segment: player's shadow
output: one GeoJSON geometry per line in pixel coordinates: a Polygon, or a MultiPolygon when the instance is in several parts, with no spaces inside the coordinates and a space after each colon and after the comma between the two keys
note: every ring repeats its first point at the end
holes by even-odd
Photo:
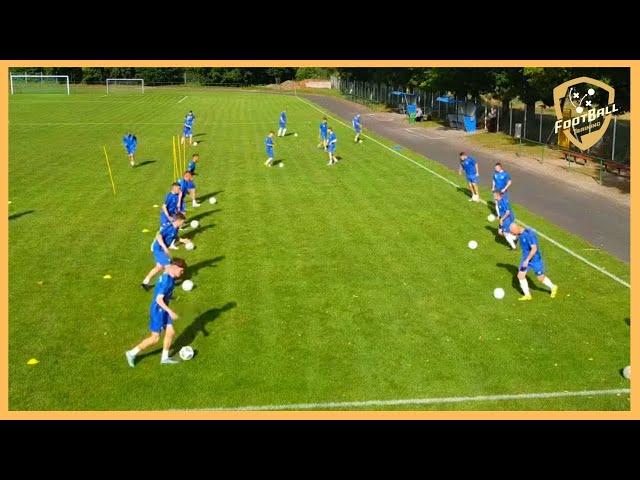
{"type": "MultiPolygon", "coordinates": [[[[507,241],[505,240],[503,236],[498,234],[498,228],[490,226],[485,226],[485,228],[493,234],[495,242],[501,245],[509,246],[507,241]]],[[[509,249],[511,250],[510,246],[509,249]]]]}
{"type": "Polygon", "coordinates": [[[294,135],[297,132],[287,132],[284,136],[286,137],[294,135]]]}
{"type": "Polygon", "coordinates": [[[193,136],[194,140],[196,137],[200,137],[205,136],[208,134],[206,133],[196,133],[198,134],[194,134],[193,136]]]}
{"type": "Polygon", "coordinates": [[[9,221],[17,219],[25,215],[27,215],[35,212],[35,210],[27,210],[25,211],[16,213],[9,216],[8,219],[9,221]]]}
{"type": "Polygon", "coordinates": [[[463,187],[457,187],[456,190],[465,194],[466,196],[471,197],[472,197],[472,193],[471,193],[470,189],[463,187]]]}
{"type": "MultiPolygon", "coordinates": [[[[512,286],[515,290],[520,291],[519,281],[517,277],[518,271],[518,267],[512,264],[498,263],[496,265],[507,270],[511,273],[512,279],[512,286]]],[[[536,284],[537,278],[534,280],[528,279],[529,286],[530,290],[534,291],[539,291],[548,293],[549,291],[548,289],[544,289],[540,287],[536,284]]]]}
{"type": "Polygon", "coordinates": [[[274,160],[272,164],[274,166],[276,166],[284,162],[282,161],[284,160],[274,160]]]}
{"type": "Polygon", "coordinates": [[[198,220],[200,221],[202,219],[217,212],[222,211],[221,209],[215,209],[217,210],[212,210],[203,212],[196,215],[192,216],[189,217],[189,221],[198,220]]]}
{"type": "Polygon", "coordinates": [[[154,160],[146,160],[140,163],[135,165],[135,168],[138,168],[149,164],[156,163],[156,161],[154,160]]]}
{"type": "Polygon", "coordinates": [[[191,231],[186,232],[185,237],[191,239],[203,232],[212,228],[214,228],[215,224],[209,224],[211,225],[202,226],[195,229],[189,230],[191,231]]]}
{"type": "Polygon", "coordinates": [[[172,352],[178,352],[183,346],[187,346],[192,344],[199,333],[201,333],[206,337],[211,333],[206,329],[207,325],[219,318],[219,316],[237,306],[236,302],[231,301],[227,303],[220,308],[212,308],[195,318],[193,322],[186,327],[178,336],[175,340],[172,347],[172,352]]]}
{"type": "Polygon", "coordinates": [[[219,194],[224,192],[222,189],[221,191],[217,191],[213,192],[203,195],[198,195],[198,197],[202,203],[210,201],[209,200],[209,198],[214,197],[219,194]]]}
{"type": "Polygon", "coordinates": [[[185,272],[184,279],[189,279],[197,275],[197,274],[201,269],[211,267],[215,267],[217,263],[223,260],[226,256],[220,256],[213,258],[196,263],[190,265],[188,264],[185,272]]]}

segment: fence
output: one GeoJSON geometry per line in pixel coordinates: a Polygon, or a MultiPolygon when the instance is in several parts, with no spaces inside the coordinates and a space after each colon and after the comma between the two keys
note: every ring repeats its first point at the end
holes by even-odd
{"type": "MultiPolygon", "coordinates": [[[[445,103],[437,101],[437,97],[446,96],[448,92],[434,92],[406,86],[347,80],[336,77],[331,77],[332,88],[337,89],[345,96],[355,102],[367,105],[372,104],[383,105],[394,110],[400,107],[399,97],[392,94],[395,90],[415,95],[416,104],[422,109],[426,118],[444,122],[448,114],[456,113],[460,101],[475,104],[476,108],[475,116],[478,129],[483,129],[489,127],[512,137],[516,137],[516,128],[518,124],[519,141],[536,144],[552,148],[558,148],[558,137],[554,130],[556,118],[554,109],[536,105],[535,111],[527,111],[526,105],[510,101],[508,109],[501,105],[484,102],[476,98],[454,98],[454,103],[445,103]]],[[[630,164],[630,120],[622,118],[614,117],[603,138],[585,153],[596,158],[607,161],[611,160],[626,164],[630,164]]],[[[574,146],[570,145],[566,150],[577,150],[574,146]]]]}

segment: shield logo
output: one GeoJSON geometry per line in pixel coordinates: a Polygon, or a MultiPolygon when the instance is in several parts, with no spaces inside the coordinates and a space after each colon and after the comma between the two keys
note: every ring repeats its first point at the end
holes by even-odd
{"type": "MultiPolygon", "coordinates": [[[[601,81],[588,77],[580,77],[564,83],[554,88],[553,92],[554,104],[557,120],[565,122],[585,115],[590,109],[604,109],[609,105],[615,104],[615,89],[601,81]]],[[[581,122],[576,126],[572,123],[572,127],[560,130],[575,146],[584,151],[596,144],[604,135],[611,121],[611,115],[607,114],[588,121],[581,122]]]]}

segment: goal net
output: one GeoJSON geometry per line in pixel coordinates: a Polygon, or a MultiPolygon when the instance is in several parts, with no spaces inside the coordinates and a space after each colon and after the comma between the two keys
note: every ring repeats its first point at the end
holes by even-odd
{"type": "Polygon", "coordinates": [[[144,93],[144,79],[121,79],[111,78],[106,80],[107,93],[144,93]]]}
{"type": "Polygon", "coordinates": [[[22,93],[51,93],[70,94],[69,76],[63,75],[38,75],[16,74],[10,74],[10,84],[11,94],[22,93]]]}

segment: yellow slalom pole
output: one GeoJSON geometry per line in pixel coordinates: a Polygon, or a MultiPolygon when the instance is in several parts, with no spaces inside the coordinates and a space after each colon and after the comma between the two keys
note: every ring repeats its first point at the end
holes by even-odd
{"type": "Polygon", "coordinates": [[[176,181],[178,177],[177,166],[176,145],[175,146],[176,140],[175,136],[172,136],[172,146],[173,158],[172,156],[173,162],[173,177],[172,181],[176,181]]]}
{"type": "Polygon", "coordinates": [[[103,146],[103,148],[107,164],[108,168],[108,172],[110,177],[111,182],[114,195],[115,197],[116,193],[115,185],[114,183],[111,170],[109,161],[106,149],[106,146],[103,146]]]}
{"type": "MultiPolygon", "coordinates": [[[[182,156],[180,138],[179,136],[176,137],[177,149],[177,167],[179,171],[181,170],[182,160],[182,156]]],[[[182,176],[181,175],[181,172],[180,171],[178,177],[182,176]]]]}
{"type": "Polygon", "coordinates": [[[187,145],[186,138],[185,136],[185,143],[183,147],[183,165],[182,172],[186,171],[187,164],[186,157],[186,149],[187,145]]]}

